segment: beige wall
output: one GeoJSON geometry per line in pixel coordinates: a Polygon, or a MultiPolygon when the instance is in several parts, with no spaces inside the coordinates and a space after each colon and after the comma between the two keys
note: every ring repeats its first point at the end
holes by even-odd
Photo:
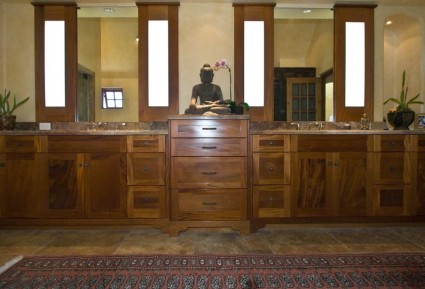
{"type": "MultiPolygon", "coordinates": [[[[205,62],[213,64],[217,59],[227,58],[233,66],[233,8],[231,3],[181,3],[179,10],[179,54],[180,112],[184,111],[189,102],[192,86],[199,83],[199,70],[205,62]]],[[[0,85],[9,89],[19,98],[31,95],[31,100],[16,112],[19,121],[35,121],[34,96],[34,9],[29,0],[2,0],[0,6],[1,19],[0,20],[1,30],[0,85]]],[[[418,19],[422,37],[416,41],[420,44],[419,52],[421,59],[412,61],[420,61],[416,74],[420,80],[421,99],[424,100],[425,90],[424,61],[425,49],[424,25],[425,21],[425,9],[413,7],[382,6],[375,9],[375,109],[374,116],[375,120],[381,120],[384,113],[383,101],[384,97],[384,87],[392,85],[393,81],[385,79],[385,69],[391,66],[391,61],[384,65],[384,21],[389,16],[402,13],[418,19]]],[[[228,83],[229,79],[227,71],[217,71],[215,75],[214,83],[220,85],[226,98],[230,88],[228,83]]],[[[418,106],[414,109],[419,112],[424,112],[424,106],[418,106]]],[[[399,64],[400,68],[407,65],[399,64]]]]}
{"type": "MultiPolygon", "coordinates": [[[[190,100],[192,91],[192,87],[200,82],[199,72],[204,63],[214,64],[217,60],[225,58],[229,61],[232,67],[234,66],[233,57],[234,46],[233,21],[234,17],[232,3],[219,4],[181,3],[179,10],[179,86],[180,101],[179,110],[181,114],[188,107],[190,100]]],[[[221,70],[214,73],[215,74],[213,82],[221,87],[224,99],[228,99],[230,95],[230,91],[229,74],[227,70],[221,70]]]]}
{"type": "MultiPolygon", "coordinates": [[[[394,105],[383,105],[383,101],[389,97],[399,97],[401,89],[401,83],[402,71],[406,70],[409,83],[409,96],[411,97],[421,92],[420,100],[425,101],[425,73],[424,69],[425,61],[425,8],[393,6],[386,6],[384,7],[377,7],[375,13],[375,92],[374,97],[375,103],[374,120],[381,120],[387,113],[389,107],[394,107],[394,105]],[[400,29],[391,32],[389,28],[385,28],[385,19],[398,15],[399,20],[407,17],[411,20],[405,25],[400,25],[400,29]]],[[[425,112],[424,105],[415,105],[411,108],[418,113],[425,112]]]]}

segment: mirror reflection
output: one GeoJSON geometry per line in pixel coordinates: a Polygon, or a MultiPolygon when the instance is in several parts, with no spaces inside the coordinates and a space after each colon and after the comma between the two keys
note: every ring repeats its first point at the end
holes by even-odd
{"type": "Polygon", "coordinates": [[[133,122],[138,121],[138,17],[137,6],[95,7],[81,7],[78,11],[78,121],[108,121],[133,122]],[[125,91],[125,101],[122,109],[116,110],[102,109],[102,88],[119,87],[125,91]]]}
{"type": "Polygon", "coordinates": [[[328,121],[333,119],[333,11],[328,8],[312,9],[284,8],[276,7],[275,11],[274,32],[274,76],[274,121],[297,121],[324,120],[328,121]]]}

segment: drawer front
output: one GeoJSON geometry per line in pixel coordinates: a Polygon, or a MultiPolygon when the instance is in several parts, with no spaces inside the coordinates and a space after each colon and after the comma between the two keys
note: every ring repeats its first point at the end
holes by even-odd
{"type": "Polygon", "coordinates": [[[289,138],[288,136],[280,135],[253,135],[253,151],[256,152],[278,152],[289,151],[289,138]]]}
{"type": "Polygon", "coordinates": [[[362,152],[367,151],[367,135],[324,135],[320,136],[316,135],[298,135],[298,152],[342,152],[346,151],[351,152],[362,152]]]}
{"type": "Polygon", "coordinates": [[[418,135],[417,142],[418,151],[423,152],[425,152],[425,135],[418,135]]]}
{"type": "Polygon", "coordinates": [[[48,148],[49,152],[76,152],[80,153],[101,152],[126,152],[126,136],[48,136],[48,148]]]}
{"type": "Polygon", "coordinates": [[[246,193],[246,189],[222,189],[218,190],[212,189],[202,190],[196,189],[198,190],[172,190],[172,200],[173,204],[172,217],[173,220],[201,220],[205,221],[212,220],[242,220],[246,219],[246,193]]]}
{"type": "Polygon", "coordinates": [[[128,144],[127,151],[130,152],[165,152],[165,136],[163,135],[148,135],[144,136],[128,136],[127,139],[127,146],[128,144]]]}
{"type": "Polygon", "coordinates": [[[5,152],[6,153],[31,153],[36,152],[37,148],[36,147],[36,141],[38,138],[34,136],[4,136],[3,140],[3,144],[0,145],[1,151],[5,152]]]}
{"type": "Polygon", "coordinates": [[[270,184],[290,184],[290,153],[253,153],[253,184],[261,185],[270,184]]]}
{"type": "Polygon", "coordinates": [[[401,152],[405,151],[406,147],[406,142],[410,136],[398,135],[380,135],[379,137],[380,147],[380,151],[389,152],[397,152],[397,151],[401,152]]]}
{"type": "Polygon", "coordinates": [[[253,214],[254,218],[258,218],[289,217],[290,203],[290,186],[253,186],[253,214]]]}
{"type": "Polygon", "coordinates": [[[165,185],[165,153],[131,153],[127,155],[127,179],[128,185],[165,185]]]}
{"type": "Polygon", "coordinates": [[[131,218],[162,218],[166,217],[166,201],[165,186],[133,186],[128,188],[128,197],[127,202],[128,216],[131,218]]]}
{"type": "Polygon", "coordinates": [[[171,137],[175,138],[186,137],[231,137],[247,137],[248,133],[248,120],[229,120],[203,119],[201,120],[171,120],[171,137]]]}
{"type": "Polygon", "coordinates": [[[173,157],[171,170],[173,172],[171,180],[173,188],[246,188],[247,184],[246,175],[247,161],[246,157],[173,157]]]}
{"type": "Polygon", "coordinates": [[[171,155],[174,156],[247,156],[247,144],[245,138],[211,138],[187,139],[181,138],[183,139],[173,139],[171,142],[171,155]]]}
{"type": "Polygon", "coordinates": [[[410,172],[409,168],[410,160],[410,156],[408,153],[396,152],[390,153],[387,152],[383,153],[375,153],[375,183],[382,184],[406,184],[410,183],[410,172]]]}

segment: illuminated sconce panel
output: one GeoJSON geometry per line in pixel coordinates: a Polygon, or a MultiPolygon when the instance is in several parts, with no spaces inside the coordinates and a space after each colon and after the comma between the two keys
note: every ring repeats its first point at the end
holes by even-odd
{"type": "Polygon", "coordinates": [[[346,32],[346,41],[345,46],[346,52],[345,57],[346,61],[345,74],[345,107],[363,107],[365,104],[365,22],[346,22],[345,26],[346,32]]]}
{"type": "Polygon", "coordinates": [[[255,106],[260,107],[264,106],[264,72],[265,68],[264,59],[264,21],[244,21],[244,101],[250,104],[250,106],[255,106]]]}
{"type": "Polygon", "coordinates": [[[169,56],[168,47],[168,20],[156,20],[154,21],[148,21],[148,106],[164,107],[168,107],[169,91],[169,68],[168,54],[169,56]]]}
{"type": "Polygon", "coordinates": [[[45,64],[45,107],[65,107],[65,21],[45,21],[45,64]]]}

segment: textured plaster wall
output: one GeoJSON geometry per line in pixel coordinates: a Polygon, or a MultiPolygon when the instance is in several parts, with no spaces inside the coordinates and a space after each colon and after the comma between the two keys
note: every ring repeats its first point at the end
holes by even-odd
{"type": "Polygon", "coordinates": [[[34,72],[34,9],[32,5],[18,0],[14,2],[5,2],[1,3],[1,36],[0,40],[2,47],[0,58],[1,70],[1,88],[2,92],[6,88],[11,91],[11,96],[16,96],[18,100],[30,96],[30,100],[16,111],[17,121],[34,121],[35,119],[34,72]]]}
{"type": "MultiPolygon", "coordinates": [[[[207,62],[213,64],[217,59],[227,58],[233,66],[233,8],[231,3],[181,3],[179,10],[179,53],[180,113],[188,106],[193,84],[199,83],[199,70],[203,64],[207,62]]],[[[2,0],[0,4],[0,43],[0,63],[1,67],[0,78],[1,85],[10,89],[19,98],[29,96],[32,98],[16,113],[19,121],[35,121],[34,84],[34,9],[28,0],[2,0]]],[[[420,86],[421,99],[424,100],[425,94],[425,62],[424,58],[425,52],[425,9],[414,7],[390,6],[380,6],[375,9],[375,91],[374,95],[375,103],[374,120],[381,120],[385,110],[383,106],[384,92],[384,87],[391,86],[399,80],[400,76],[387,77],[384,71],[393,65],[389,60],[385,61],[384,22],[386,18],[392,15],[404,14],[417,19],[421,37],[416,42],[419,47],[419,56],[412,61],[418,63],[414,71],[419,80],[420,86]]],[[[225,98],[229,96],[228,71],[217,71],[215,75],[214,83],[219,84],[222,88],[225,98]]],[[[424,112],[424,105],[415,107],[416,112],[424,112]]]]}
{"type": "MultiPolygon", "coordinates": [[[[396,6],[383,6],[375,8],[375,69],[374,120],[381,120],[387,113],[389,107],[393,107],[395,105],[383,105],[383,101],[389,97],[399,97],[401,89],[401,82],[402,70],[406,70],[409,83],[409,96],[411,97],[420,92],[420,100],[425,101],[425,9],[421,8],[396,6]],[[399,20],[408,21],[401,24],[393,23],[399,26],[396,30],[385,27],[386,19],[395,17],[395,21],[399,20]]],[[[425,112],[424,105],[415,105],[411,107],[418,113],[425,112]]]]}
{"type": "MultiPolygon", "coordinates": [[[[234,35],[233,32],[233,20],[234,22],[233,8],[231,3],[204,4],[198,3],[181,3],[179,10],[179,86],[180,101],[179,110],[182,114],[189,104],[193,85],[200,83],[199,71],[205,62],[214,65],[216,60],[224,58],[228,60],[233,68],[234,35]]],[[[229,72],[225,70],[216,71],[213,82],[221,87],[224,99],[228,99],[230,95],[229,72]]]]}

